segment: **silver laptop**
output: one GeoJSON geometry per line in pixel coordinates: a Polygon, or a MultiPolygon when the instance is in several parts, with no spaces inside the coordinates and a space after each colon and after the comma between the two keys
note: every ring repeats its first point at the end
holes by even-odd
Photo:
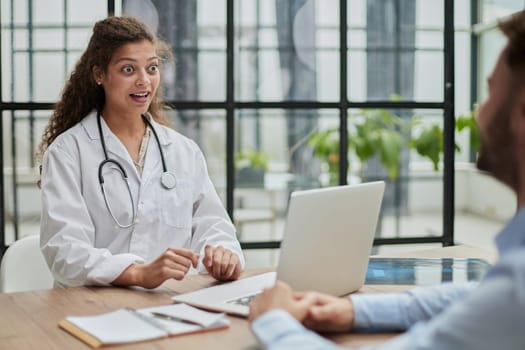
{"type": "Polygon", "coordinates": [[[315,290],[336,296],[340,296],[356,291],[363,285],[377,223],[385,186],[384,182],[370,182],[365,184],[341,186],[293,192],[291,196],[277,271],[262,274],[202,289],[185,294],[177,295],[172,298],[175,302],[182,302],[202,308],[243,316],[248,316],[250,300],[265,288],[274,284],[276,278],[290,284],[293,289],[299,291],[315,290]]]}

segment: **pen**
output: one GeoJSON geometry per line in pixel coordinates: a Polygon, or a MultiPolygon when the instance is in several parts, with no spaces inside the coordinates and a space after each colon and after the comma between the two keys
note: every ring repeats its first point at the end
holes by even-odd
{"type": "Polygon", "coordinates": [[[150,312],[153,316],[158,318],[161,319],[179,322],[191,324],[195,325],[202,326],[200,323],[190,320],[172,316],[164,313],[158,312],[150,312]]]}

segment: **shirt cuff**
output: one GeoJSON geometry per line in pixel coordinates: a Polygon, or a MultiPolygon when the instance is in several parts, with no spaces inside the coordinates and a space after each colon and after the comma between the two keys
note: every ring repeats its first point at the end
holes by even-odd
{"type": "Polygon", "coordinates": [[[252,329],[259,341],[266,348],[267,348],[276,341],[286,335],[297,332],[304,331],[304,327],[294,318],[287,312],[282,310],[274,310],[265,313],[257,318],[252,324],[252,329]]]}
{"type": "Polygon", "coordinates": [[[406,330],[406,324],[403,311],[400,305],[408,298],[405,295],[392,293],[393,294],[350,295],[350,298],[352,302],[354,310],[354,320],[353,327],[354,331],[399,331],[406,330]]]}
{"type": "Polygon", "coordinates": [[[273,310],[262,314],[264,315],[258,317],[252,324],[252,329],[261,344],[266,348],[277,341],[281,338],[297,332],[306,332],[305,328],[294,318],[287,312],[282,310],[273,310]]]}

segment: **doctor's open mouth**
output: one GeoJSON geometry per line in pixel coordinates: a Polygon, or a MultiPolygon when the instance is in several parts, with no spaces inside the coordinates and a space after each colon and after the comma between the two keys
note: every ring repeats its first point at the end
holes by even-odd
{"type": "Polygon", "coordinates": [[[132,92],[129,96],[133,99],[137,101],[146,101],[150,95],[151,93],[148,91],[145,92],[133,93],[132,92]]]}

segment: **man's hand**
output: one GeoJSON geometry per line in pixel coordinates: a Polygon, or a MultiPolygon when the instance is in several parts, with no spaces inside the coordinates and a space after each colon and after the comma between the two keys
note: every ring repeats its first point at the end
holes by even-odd
{"type": "Polygon", "coordinates": [[[172,278],[178,280],[182,280],[185,276],[191,266],[197,267],[199,255],[190,250],[181,248],[169,248],[152,262],[147,264],[132,264],[118,277],[111,283],[114,285],[135,285],[150,289],[157,287],[167,280],[172,278]]]}
{"type": "Polygon", "coordinates": [[[309,293],[302,295],[294,295],[290,287],[285,283],[278,280],[273,287],[265,289],[262,294],[256,297],[250,304],[249,320],[253,321],[262,314],[268,311],[279,309],[289,312],[294,318],[301,322],[307,316],[309,308],[315,303],[315,294],[309,293]]]}
{"type": "Polygon", "coordinates": [[[350,298],[346,297],[341,298],[335,297],[325,294],[313,293],[312,299],[315,300],[315,304],[309,308],[307,316],[303,321],[303,323],[306,327],[319,332],[348,332],[353,328],[354,314],[354,309],[350,298]]]}
{"type": "Polygon", "coordinates": [[[239,278],[242,271],[239,257],[231,251],[221,246],[214,247],[209,245],[205,246],[205,252],[203,260],[203,264],[210,275],[211,275],[218,280],[224,281],[231,280],[235,280],[239,278]]]}

